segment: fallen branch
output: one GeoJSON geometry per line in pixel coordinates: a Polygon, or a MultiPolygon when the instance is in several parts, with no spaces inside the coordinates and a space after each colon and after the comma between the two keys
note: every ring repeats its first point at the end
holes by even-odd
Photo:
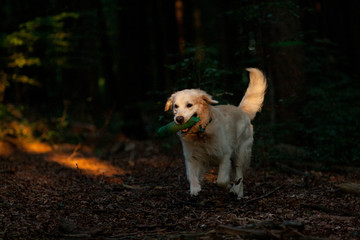
{"type": "Polygon", "coordinates": [[[267,220],[263,221],[258,220],[257,222],[244,225],[238,227],[238,228],[245,229],[261,229],[265,228],[270,229],[281,229],[290,228],[302,230],[304,226],[303,223],[295,221],[286,221],[279,223],[280,222],[268,221],[267,220]]]}
{"type": "Polygon", "coordinates": [[[216,232],[215,230],[211,230],[207,232],[193,233],[182,233],[170,235],[166,235],[166,239],[198,239],[204,237],[210,236],[215,234],[216,232]]]}
{"type": "Polygon", "coordinates": [[[124,189],[133,190],[140,190],[143,188],[136,186],[132,186],[125,184],[121,184],[121,185],[124,189]]]}
{"type": "Polygon", "coordinates": [[[273,236],[271,237],[278,236],[282,233],[281,232],[280,230],[270,230],[252,229],[246,229],[224,225],[219,225],[218,227],[217,225],[216,232],[218,233],[222,233],[230,235],[238,235],[242,237],[249,236],[253,237],[252,238],[256,237],[259,238],[259,237],[263,238],[273,236]]]}
{"type": "Polygon", "coordinates": [[[74,149],[71,155],[68,156],[67,160],[73,159],[76,155],[78,152],[78,151],[82,145],[82,143],[78,143],[74,149]]]}
{"type": "Polygon", "coordinates": [[[259,200],[265,198],[274,193],[278,190],[284,186],[285,185],[283,185],[276,187],[276,188],[269,192],[259,197],[251,199],[245,202],[242,207],[244,207],[248,204],[259,200]]]}
{"type": "Polygon", "coordinates": [[[345,216],[358,216],[358,214],[345,210],[339,208],[337,209],[330,209],[324,206],[319,205],[301,204],[300,205],[300,206],[314,210],[315,210],[327,213],[332,215],[345,216]]]}
{"type": "Polygon", "coordinates": [[[217,234],[237,235],[238,236],[253,239],[289,239],[318,240],[322,240],[322,238],[313,237],[302,234],[299,230],[302,230],[304,226],[302,222],[287,221],[281,222],[283,223],[278,223],[270,221],[264,221],[259,223],[240,226],[235,227],[226,225],[221,225],[217,226],[216,231],[217,234]]]}
{"type": "Polygon", "coordinates": [[[178,232],[158,233],[157,231],[145,233],[143,231],[139,232],[131,233],[123,233],[115,235],[113,235],[109,237],[101,237],[101,239],[111,240],[116,239],[139,239],[141,236],[141,239],[204,239],[213,239],[212,235],[216,235],[216,230],[209,230],[211,231],[203,232],[198,232],[190,233],[182,232],[178,232]]]}
{"type": "Polygon", "coordinates": [[[61,235],[61,237],[70,238],[79,238],[83,239],[86,238],[90,238],[91,236],[90,234],[84,233],[81,233],[77,234],[65,234],[61,235]]]}
{"type": "Polygon", "coordinates": [[[349,182],[347,183],[343,183],[335,186],[337,186],[342,191],[348,193],[357,194],[355,195],[360,195],[360,184],[356,183],[349,182]]]}

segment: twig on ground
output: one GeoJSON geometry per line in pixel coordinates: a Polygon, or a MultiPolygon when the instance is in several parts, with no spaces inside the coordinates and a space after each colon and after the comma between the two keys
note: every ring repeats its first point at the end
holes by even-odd
{"type": "Polygon", "coordinates": [[[174,232],[164,233],[162,234],[157,232],[157,231],[153,232],[149,232],[145,234],[143,233],[145,232],[125,233],[116,235],[112,235],[111,237],[100,238],[103,239],[110,239],[108,240],[115,239],[137,239],[141,236],[142,239],[194,239],[207,239],[213,235],[216,234],[216,230],[209,230],[211,231],[203,232],[196,232],[192,233],[180,232],[174,232]]]}
{"type": "Polygon", "coordinates": [[[82,143],[78,143],[74,149],[71,155],[69,155],[68,159],[67,157],[68,160],[74,158],[76,155],[78,151],[82,145],[82,143]]]}
{"type": "Polygon", "coordinates": [[[320,211],[333,215],[347,216],[351,216],[356,217],[354,216],[359,216],[359,214],[355,213],[345,210],[339,208],[337,209],[330,209],[324,206],[319,205],[301,204],[300,205],[300,206],[314,210],[320,211]]]}
{"type": "Polygon", "coordinates": [[[234,221],[243,221],[250,222],[248,221],[252,222],[256,222],[255,223],[263,221],[261,220],[248,217],[237,217],[239,218],[235,218],[234,221]]]}
{"type": "Polygon", "coordinates": [[[199,239],[200,237],[204,237],[215,234],[216,232],[215,230],[211,230],[207,232],[193,233],[180,233],[178,234],[166,235],[167,240],[168,239],[199,239]]]}
{"type": "Polygon", "coordinates": [[[78,171],[80,176],[83,176],[80,168],[79,167],[77,161],[76,163],[76,167],[78,171]]]}
{"type": "Polygon", "coordinates": [[[125,184],[121,184],[122,187],[129,190],[139,190],[143,188],[136,186],[132,186],[125,184]]]}
{"type": "MultiPolygon", "coordinates": [[[[219,225],[218,227],[217,225],[216,232],[218,233],[222,233],[232,235],[238,235],[242,237],[245,236],[251,236],[255,238],[256,237],[262,237],[269,236],[268,232],[260,229],[243,229],[241,228],[224,225],[219,225]]],[[[280,234],[280,230],[271,230],[274,231],[272,234],[280,234]]]]}
{"type": "Polygon", "coordinates": [[[216,229],[216,233],[232,235],[236,235],[242,237],[254,239],[293,239],[322,240],[322,238],[318,238],[310,236],[307,236],[300,232],[304,227],[303,223],[299,222],[286,221],[281,223],[274,222],[270,221],[264,221],[254,224],[250,224],[236,227],[227,225],[219,225],[216,229]]]}
{"type": "Polygon", "coordinates": [[[257,201],[261,199],[265,198],[274,193],[278,190],[284,186],[285,185],[281,185],[277,187],[271,191],[259,197],[254,198],[249,200],[244,203],[242,207],[244,207],[250,203],[257,201]]]}
{"type": "Polygon", "coordinates": [[[86,238],[90,238],[91,236],[90,234],[84,233],[81,233],[77,234],[65,234],[61,235],[61,237],[70,238],[79,238],[83,239],[86,238]]]}

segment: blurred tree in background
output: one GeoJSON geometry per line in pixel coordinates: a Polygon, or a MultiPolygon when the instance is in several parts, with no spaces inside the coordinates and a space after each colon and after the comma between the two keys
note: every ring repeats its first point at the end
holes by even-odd
{"type": "Polygon", "coordinates": [[[360,6],[357,1],[341,4],[336,1],[311,0],[307,1],[292,0],[266,1],[243,0],[235,1],[175,0],[131,1],[99,0],[83,1],[56,0],[46,1],[42,0],[20,1],[3,0],[1,4],[0,67],[0,137],[26,135],[29,131],[16,131],[11,127],[14,121],[30,127],[34,135],[44,140],[61,141],[84,141],[88,136],[73,130],[81,126],[89,131],[97,129],[115,134],[121,133],[131,138],[153,138],[156,128],[168,120],[159,121],[164,103],[171,92],[185,88],[201,88],[207,91],[222,103],[238,105],[248,84],[247,67],[260,67],[268,77],[269,85],[263,112],[255,121],[255,128],[258,157],[266,159],[282,158],[278,146],[286,146],[292,156],[291,149],[301,150],[301,159],[329,163],[349,163],[358,165],[360,148],[357,144],[360,112],[358,97],[359,93],[359,72],[360,34],[357,28],[360,18],[357,12],[360,6]]]}

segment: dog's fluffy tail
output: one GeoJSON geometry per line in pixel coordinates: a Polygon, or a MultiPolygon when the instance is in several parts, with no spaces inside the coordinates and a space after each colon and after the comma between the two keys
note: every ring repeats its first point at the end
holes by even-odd
{"type": "Polygon", "coordinates": [[[241,101],[239,107],[240,108],[248,115],[251,120],[255,118],[257,112],[260,112],[261,110],[264,99],[265,92],[267,87],[266,79],[264,75],[259,69],[255,68],[248,68],[245,70],[249,71],[250,75],[250,80],[249,85],[242,100],[241,101]]]}

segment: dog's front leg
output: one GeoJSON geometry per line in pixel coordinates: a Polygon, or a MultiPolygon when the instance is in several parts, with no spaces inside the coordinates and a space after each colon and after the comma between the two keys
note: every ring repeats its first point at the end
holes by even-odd
{"type": "Polygon", "coordinates": [[[201,189],[200,181],[199,180],[201,167],[201,163],[197,161],[190,156],[185,156],[186,171],[188,180],[190,184],[190,195],[193,196],[197,196],[201,189]]]}

